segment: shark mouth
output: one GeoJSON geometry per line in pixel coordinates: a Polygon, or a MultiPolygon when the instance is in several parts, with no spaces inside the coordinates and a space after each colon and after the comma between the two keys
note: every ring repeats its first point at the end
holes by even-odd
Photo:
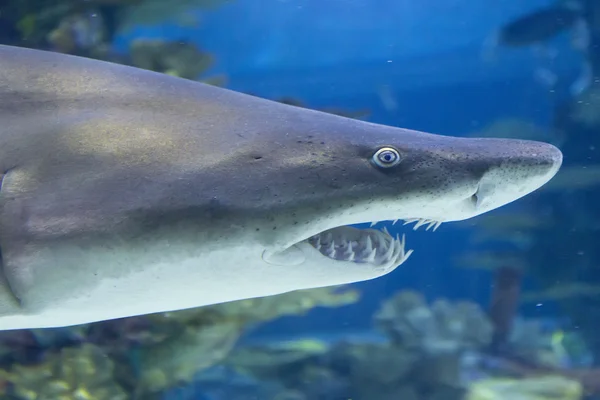
{"type": "MultiPolygon", "coordinates": [[[[348,226],[343,226],[330,229],[311,237],[306,241],[323,255],[334,260],[359,263],[366,263],[383,268],[394,268],[405,262],[414,251],[406,249],[405,235],[393,237],[384,226],[383,230],[372,229],[378,222],[373,222],[370,229],[360,229],[348,226]]],[[[433,220],[417,218],[404,220],[404,225],[415,223],[413,229],[417,231],[418,227],[426,226],[426,230],[436,230],[443,222],[433,220]]],[[[392,223],[396,224],[397,220],[392,223]]]]}

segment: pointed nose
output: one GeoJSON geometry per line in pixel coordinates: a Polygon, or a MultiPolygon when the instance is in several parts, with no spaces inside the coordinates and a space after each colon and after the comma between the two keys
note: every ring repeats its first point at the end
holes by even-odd
{"type": "Polygon", "coordinates": [[[496,149],[495,162],[490,164],[480,180],[477,193],[477,213],[479,214],[504,205],[524,196],[538,189],[555,176],[562,164],[563,156],[561,151],[556,147],[550,144],[540,142],[513,140],[503,140],[497,139],[487,144],[496,149]]]}
{"type": "Polygon", "coordinates": [[[495,139],[497,148],[503,150],[498,152],[500,157],[506,164],[510,164],[517,168],[532,168],[540,173],[554,175],[558,170],[562,164],[563,156],[562,152],[556,147],[550,144],[542,142],[521,140],[509,140],[495,139]]]}

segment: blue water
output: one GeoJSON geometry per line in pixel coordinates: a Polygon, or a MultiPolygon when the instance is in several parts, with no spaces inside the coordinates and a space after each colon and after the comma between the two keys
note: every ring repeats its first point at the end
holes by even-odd
{"type": "MultiPolygon", "coordinates": [[[[223,68],[233,75],[258,70],[295,70],[313,67],[350,66],[373,62],[409,59],[422,56],[432,56],[480,47],[495,29],[515,17],[545,5],[551,4],[553,0],[505,1],[491,6],[466,0],[424,0],[417,2],[409,0],[273,0],[232,0],[213,11],[197,11],[200,16],[199,26],[187,27],[173,23],[150,27],[137,27],[116,40],[116,46],[123,48],[130,37],[143,36],[182,38],[190,39],[217,55],[223,68]]],[[[446,80],[456,79],[457,74],[451,74],[446,80]]]]}

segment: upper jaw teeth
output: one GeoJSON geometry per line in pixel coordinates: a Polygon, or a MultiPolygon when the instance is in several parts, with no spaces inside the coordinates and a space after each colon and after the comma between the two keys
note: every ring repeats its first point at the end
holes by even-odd
{"type": "MultiPolygon", "coordinates": [[[[434,219],[416,218],[408,218],[410,219],[405,219],[403,225],[405,225],[416,222],[414,226],[413,225],[413,230],[417,230],[420,227],[426,225],[426,230],[431,230],[435,231],[439,228],[443,221],[432,220],[434,219]]],[[[380,222],[371,222],[370,227],[373,227],[380,222]]],[[[399,220],[397,219],[392,221],[392,225],[395,225],[399,220]]]]}

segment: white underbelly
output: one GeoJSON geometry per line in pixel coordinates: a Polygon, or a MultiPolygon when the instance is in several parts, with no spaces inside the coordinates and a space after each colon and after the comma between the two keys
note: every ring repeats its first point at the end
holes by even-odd
{"type": "Polygon", "coordinates": [[[28,267],[20,274],[10,277],[11,283],[22,300],[25,315],[0,316],[0,329],[63,326],[158,312],[182,309],[284,292],[293,289],[286,285],[272,285],[269,278],[282,272],[280,267],[263,264],[261,260],[262,249],[257,247],[242,247],[214,250],[199,248],[193,250],[147,251],[141,253],[131,248],[116,248],[109,249],[92,249],[85,251],[78,249],[55,248],[36,252],[35,257],[29,257],[28,267]]]}
{"type": "Polygon", "coordinates": [[[308,244],[301,245],[306,261],[289,265],[273,265],[262,260],[264,248],[249,241],[232,240],[226,245],[197,245],[205,242],[198,240],[188,240],[173,244],[166,241],[156,241],[153,245],[145,244],[144,248],[137,248],[126,243],[92,247],[70,244],[38,249],[19,261],[25,267],[9,276],[14,292],[23,300],[23,309],[10,314],[0,315],[0,330],[11,329],[67,326],[138,315],[177,310],[244,299],[279,294],[295,290],[335,285],[371,279],[385,273],[359,264],[339,262],[326,258],[308,244]]]}

